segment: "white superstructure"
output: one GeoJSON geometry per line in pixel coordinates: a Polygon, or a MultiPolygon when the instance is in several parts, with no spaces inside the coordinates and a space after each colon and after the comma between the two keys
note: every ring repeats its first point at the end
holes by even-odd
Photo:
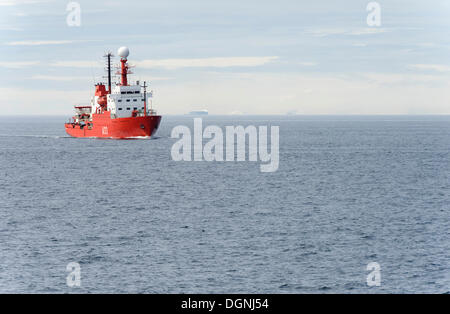
{"type": "Polygon", "coordinates": [[[126,47],[120,47],[118,53],[121,58],[121,62],[120,71],[116,73],[121,75],[121,81],[114,84],[115,85],[111,87],[110,64],[111,53],[105,56],[108,57],[109,87],[109,91],[106,90],[106,86],[102,83],[96,85],[96,93],[91,102],[92,109],[91,112],[96,113],[105,110],[110,112],[112,118],[121,118],[146,115],[154,115],[157,113],[151,109],[151,104],[152,92],[147,93],[146,88],[147,88],[146,83],[141,87],[138,80],[135,85],[128,85],[127,74],[131,74],[129,67],[127,64],[127,58],[129,54],[129,49],[126,47]]]}
{"type": "Polygon", "coordinates": [[[140,113],[144,113],[145,107],[144,103],[146,100],[144,94],[141,89],[139,85],[126,86],[122,86],[116,85],[113,89],[111,94],[108,95],[108,110],[113,114],[120,118],[123,117],[127,117],[131,116],[133,111],[136,111],[140,113]]]}

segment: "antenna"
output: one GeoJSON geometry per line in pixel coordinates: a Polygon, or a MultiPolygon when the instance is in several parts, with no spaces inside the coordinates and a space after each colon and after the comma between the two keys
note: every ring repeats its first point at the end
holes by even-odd
{"type": "Polygon", "coordinates": [[[110,95],[112,91],[111,88],[111,61],[112,57],[114,57],[112,53],[110,52],[109,52],[103,57],[107,59],[106,61],[108,78],[108,89],[110,95]]]}
{"type": "Polygon", "coordinates": [[[143,84],[144,92],[144,116],[147,116],[147,97],[146,90],[147,88],[146,81],[144,81],[144,86],[143,84]]]}

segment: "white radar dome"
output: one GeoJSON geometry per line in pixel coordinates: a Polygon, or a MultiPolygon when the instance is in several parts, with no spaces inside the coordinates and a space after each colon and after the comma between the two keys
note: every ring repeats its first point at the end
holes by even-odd
{"type": "Polygon", "coordinates": [[[123,58],[127,58],[129,55],[129,49],[126,47],[120,47],[118,50],[118,55],[123,58]]]}

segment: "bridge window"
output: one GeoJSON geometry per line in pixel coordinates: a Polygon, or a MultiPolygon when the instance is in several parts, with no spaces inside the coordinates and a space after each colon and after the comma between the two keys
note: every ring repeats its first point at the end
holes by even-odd
{"type": "Polygon", "coordinates": [[[134,102],[138,101],[136,100],[138,99],[133,99],[134,102]]]}
{"type": "Polygon", "coordinates": [[[127,108],[127,110],[130,110],[130,108],[127,108]]]}
{"type": "Polygon", "coordinates": [[[119,111],[123,110],[121,109],[123,108],[118,108],[119,111]]]}

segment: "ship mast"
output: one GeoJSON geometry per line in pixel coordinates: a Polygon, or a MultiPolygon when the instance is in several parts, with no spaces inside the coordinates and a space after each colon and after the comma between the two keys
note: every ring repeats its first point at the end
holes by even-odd
{"type": "Polygon", "coordinates": [[[110,95],[112,92],[111,85],[112,87],[111,80],[111,60],[113,56],[114,55],[110,52],[109,52],[103,57],[107,58],[107,63],[108,81],[108,91],[110,95]]]}
{"type": "Polygon", "coordinates": [[[144,81],[144,86],[143,84],[144,92],[144,116],[147,116],[147,100],[146,87],[147,89],[146,81],[144,81]]]}

